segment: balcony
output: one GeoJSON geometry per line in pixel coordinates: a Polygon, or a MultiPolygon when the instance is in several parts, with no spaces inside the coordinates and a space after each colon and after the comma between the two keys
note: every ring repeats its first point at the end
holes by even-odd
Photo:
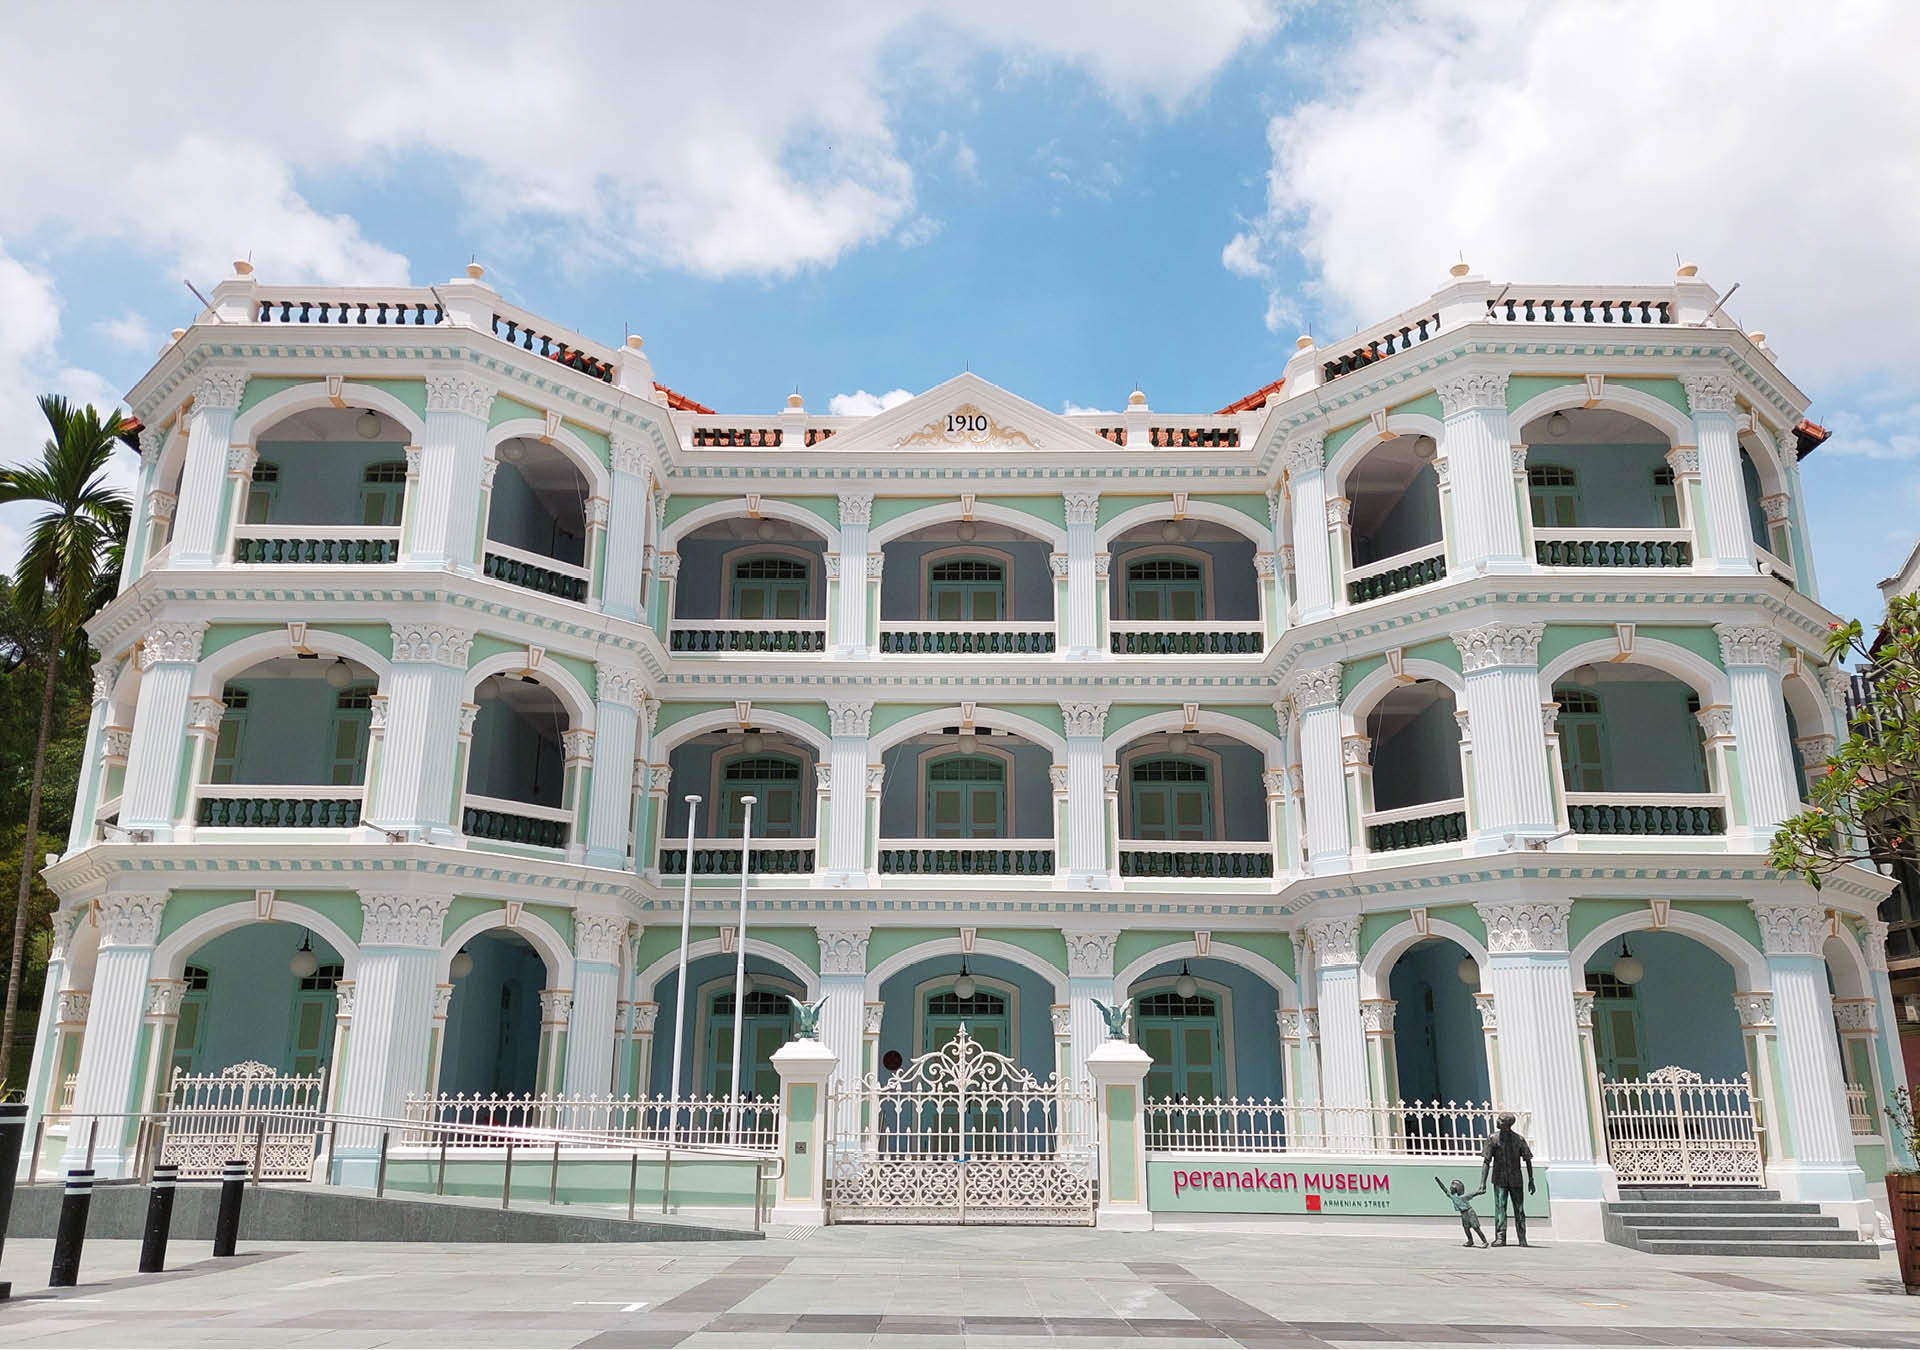
{"type": "Polygon", "coordinates": [[[1122,840],[1119,845],[1120,874],[1124,877],[1235,880],[1271,878],[1274,873],[1272,845],[1266,841],[1156,841],[1122,840]]]}
{"type": "Polygon", "coordinates": [[[1056,630],[1053,621],[912,621],[882,620],[879,633],[880,651],[884,654],[937,655],[960,654],[1019,655],[1050,654],[1056,650],[1056,630]]]}
{"type": "Polygon", "coordinates": [[[669,628],[669,648],[673,653],[696,655],[738,653],[819,653],[825,649],[826,624],[824,619],[674,619],[669,628]]]}
{"type": "Polygon", "coordinates": [[[1706,837],[1726,834],[1726,801],[1722,795],[1710,793],[1568,793],[1566,797],[1569,827],[1577,835],[1706,837]]]}
{"type": "Polygon", "coordinates": [[[1347,573],[1347,596],[1350,604],[1361,604],[1436,583],[1446,576],[1445,547],[1443,541],[1404,552],[1378,561],[1353,567],[1347,573]]]}
{"type": "Polygon", "coordinates": [[[329,785],[315,784],[273,785],[242,784],[199,784],[196,790],[195,822],[198,827],[218,829],[344,829],[359,826],[364,784],[329,785]]]}
{"type": "MultiPolygon", "coordinates": [[[[816,851],[813,841],[768,841],[756,844],[750,851],[750,870],[753,875],[791,875],[808,874],[814,871],[816,851]]],[[[691,870],[695,876],[740,876],[742,842],[737,838],[694,839],[691,870]]],[[[687,872],[688,849],[683,845],[662,848],[660,870],[664,875],[683,875],[687,872]]]]}
{"type": "Polygon", "coordinates": [[[878,852],[878,870],[885,875],[927,876],[998,876],[1051,877],[1055,870],[1055,851],[1051,844],[1036,848],[1018,841],[916,839],[883,839],[878,852]]]}
{"type": "Polygon", "coordinates": [[[568,845],[573,815],[567,810],[524,802],[488,797],[469,792],[465,797],[462,815],[462,832],[471,838],[503,843],[563,850],[568,845]]]}
{"type": "Polygon", "coordinates": [[[1114,655],[1263,655],[1266,645],[1264,627],[1260,622],[1196,622],[1189,625],[1178,625],[1163,621],[1115,620],[1109,623],[1109,647],[1114,655]]]}
{"type": "Polygon", "coordinates": [[[1362,817],[1369,853],[1382,853],[1462,842],[1467,836],[1466,804],[1463,797],[1445,801],[1427,802],[1397,809],[1371,812],[1362,817]]]}
{"type": "Polygon", "coordinates": [[[1534,530],[1534,548],[1536,563],[1548,567],[1661,568],[1687,568],[1693,565],[1692,537],[1686,529],[1612,527],[1579,529],[1561,528],[1534,530]]]}
{"type": "Polygon", "coordinates": [[[584,602],[589,592],[590,576],[586,569],[557,559],[517,549],[489,540],[486,548],[483,571],[487,577],[543,594],[575,602],[584,602]]]}
{"type": "Polygon", "coordinates": [[[232,561],[238,564],[293,565],[358,565],[394,563],[399,558],[400,530],[388,527],[243,524],[235,528],[232,561]]]}

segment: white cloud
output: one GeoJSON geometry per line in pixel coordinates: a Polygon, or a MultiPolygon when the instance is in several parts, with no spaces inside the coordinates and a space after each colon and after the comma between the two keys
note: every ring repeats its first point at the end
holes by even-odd
{"type": "Polygon", "coordinates": [[[1821,446],[1821,454],[1877,460],[1920,460],[1920,403],[1889,407],[1881,400],[1881,406],[1869,413],[1844,409],[1829,416],[1827,425],[1832,437],[1821,446]]]}
{"type": "Polygon", "coordinates": [[[1245,278],[1260,278],[1268,275],[1272,269],[1261,256],[1259,240],[1254,234],[1244,232],[1234,236],[1222,249],[1221,258],[1222,265],[1232,274],[1245,278]]]}
{"type": "Polygon", "coordinates": [[[915,395],[904,389],[896,388],[882,394],[871,394],[862,389],[850,394],[834,394],[829,401],[829,413],[834,416],[867,417],[892,409],[910,400],[915,395]]]}
{"type": "Polygon", "coordinates": [[[1115,410],[1078,405],[1069,400],[1063,404],[1063,415],[1068,416],[1086,415],[1109,416],[1118,416],[1115,410]]]}
{"type": "Polygon", "coordinates": [[[151,351],[158,346],[159,336],[145,318],[131,309],[117,317],[98,320],[92,325],[93,331],[115,346],[142,352],[151,351]]]}

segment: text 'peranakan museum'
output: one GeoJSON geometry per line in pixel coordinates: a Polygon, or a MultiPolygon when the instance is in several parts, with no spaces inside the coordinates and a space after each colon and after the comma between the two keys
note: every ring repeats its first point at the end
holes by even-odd
{"type": "Polygon", "coordinates": [[[610,350],[503,301],[480,273],[429,289],[272,288],[241,267],[129,395],[144,428],[135,524],[119,596],[90,625],[101,655],[72,840],[45,875],[62,900],[30,1088],[43,1175],[85,1154],[111,1176],[192,1141],[170,1109],[236,1092],[281,1092],[340,1123],[291,1145],[291,1175],[363,1176],[382,1146],[390,1185],[497,1190],[500,1131],[542,1122],[572,1131],[555,1188],[592,1200],[596,1141],[628,1162],[670,1134],[723,1144],[675,1206],[747,1204],[729,1158],[780,1157],[776,1217],[1150,1222],[1151,1211],[1452,1214],[1430,1175],[1473,1175],[1496,1108],[1514,1109],[1542,1167],[1538,1205],[1560,1237],[1596,1238],[1622,1183],[1769,1187],[1870,1233],[1879,1178],[1905,1151],[1883,1119],[1893,1015],[1876,906],[1888,883],[1855,869],[1815,891],[1764,866],[1768,841],[1845,732],[1795,466],[1823,437],[1761,335],[1738,332],[1690,266],[1663,287],[1519,286],[1459,274],[1407,312],[1326,347],[1303,338],[1278,382],[1219,412],[1052,413],[966,373],[876,417],[718,414],[658,384],[638,341],[610,350]],[[691,872],[691,964],[679,974],[681,892],[691,872]],[[467,1123],[447,1157],[431,1127],[467,1123]]]}

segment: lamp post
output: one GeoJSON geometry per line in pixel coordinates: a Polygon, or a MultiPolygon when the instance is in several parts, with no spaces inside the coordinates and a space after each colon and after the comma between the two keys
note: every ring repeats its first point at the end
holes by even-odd
{"type": "Polygon", "coordinates": [[[744,1022],[747,909],[747,894],[751,849],[751,816],[757,798],[751,794],[740,798],[743,807],[742,842],[740,872],[740,910],[735,944],[736,962],[734,997],[735,1004],[730,1081],[733,1104],[730,1138],[732,1143],[738,1144],[743,1098],[740,1088],[740,1079],[744,1022]]]}
{"type": "Polygon", "coordinates": [[[696,813],[701,797],[690,793],[685,799],[688,808],[687,823],[687,847],[684,862],[684,878],[672,1063],[672,1078],[667,1096],[669,1105],[668,1140],[674,1143],[677,1133],[678,1112],[677,1103],[681,1081],[683,1044],[685,1039],[686,986],[687,982],[696,813]]]}

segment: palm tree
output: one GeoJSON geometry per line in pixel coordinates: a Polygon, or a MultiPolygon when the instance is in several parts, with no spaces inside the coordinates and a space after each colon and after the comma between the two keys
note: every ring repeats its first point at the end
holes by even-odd
{"type": "Polygon", "coordinates": [[[0,469],[0,503],[31,502],[45,508],[33,523],[18,569],[16,587],[20,597],[34,609],[46,638],[45,672],[18,887],[3,1021],[0,1025],[0,1066],[10,1062],[16,1023],[44,776],[59,673],[68,643],[77,634],[85,642],[81,626],[97,606],[107,561],[126,534],[131,513],[127,496],[106,486],[104,471],[128,426],[117,411],[104,420],[92,405],[76,409],[63,397],[48,394],[37,400],[53,434],[43,447],[41,462],[0,469]]]}

